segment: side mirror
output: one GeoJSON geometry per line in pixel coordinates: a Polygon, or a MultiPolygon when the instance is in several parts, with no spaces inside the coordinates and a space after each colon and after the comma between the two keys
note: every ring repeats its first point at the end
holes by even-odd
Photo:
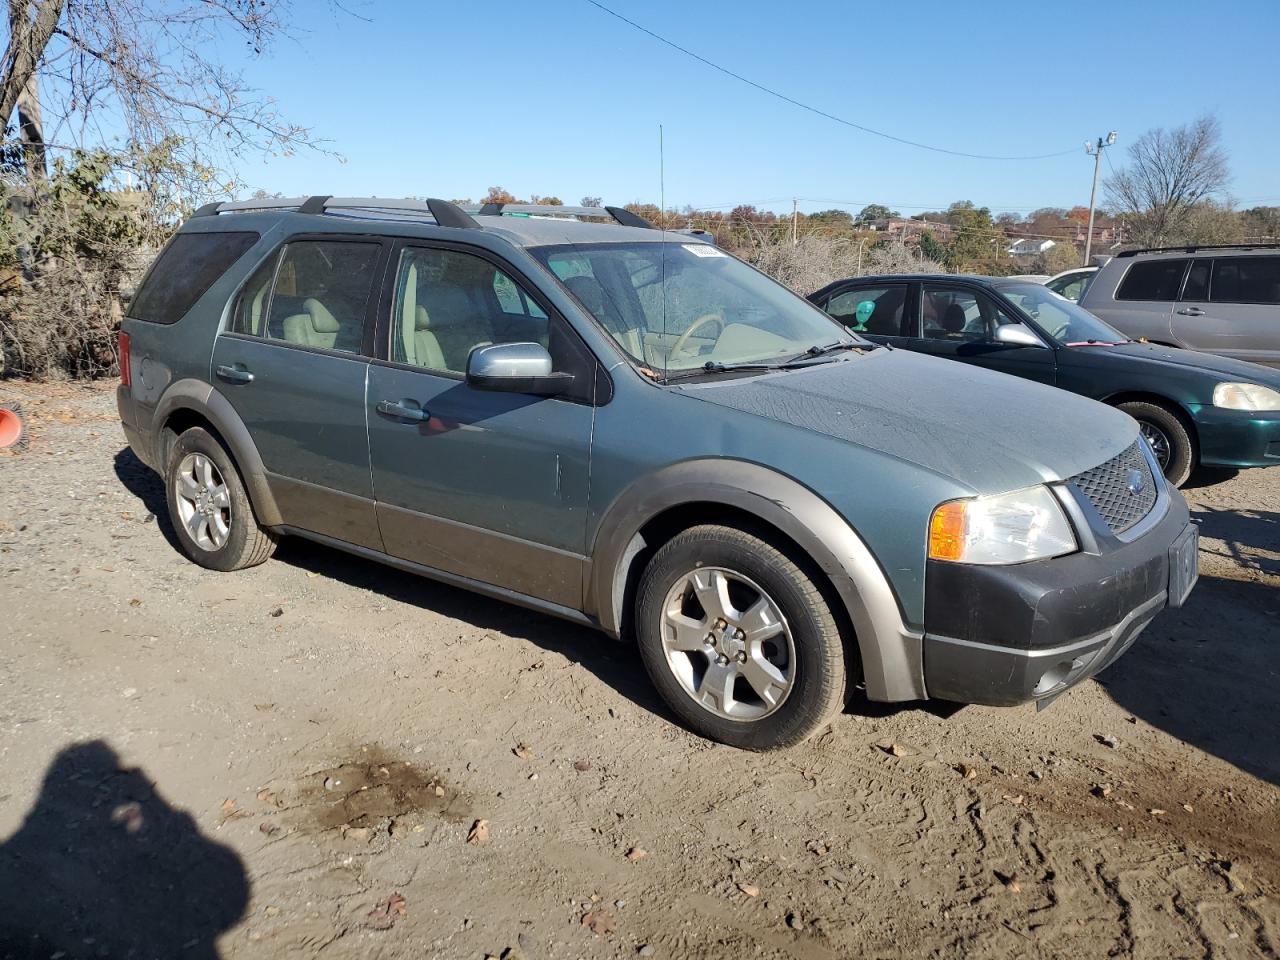
{"type": "Polygon", "coordinates": [[[1024,324],[1020,323],[1013,323],[997,326],[995,334],[995,342],[1011,346],[1044,348],[1044,344],[1040,337],[1024,324]]]}
{"type": "Polygon", "coordinates": [[[468,358],[466,380],[471,387],[482,390],[552,396],[566,392],[575,380],[572,374],[553,372],[552,358],[546,349],[536,342],[498,344],[474,348],[468,358]]]}

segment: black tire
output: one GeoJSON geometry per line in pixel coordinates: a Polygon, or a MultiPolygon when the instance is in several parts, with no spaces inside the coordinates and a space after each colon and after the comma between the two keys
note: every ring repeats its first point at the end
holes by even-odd
{"type": "Polygon", "coordinates": [[[239,474],[220,442],[202,427],[192,427],[179,436],[170,450],[164,477],[169,517],[183,551],[194,562],[209,569],[226,572],[247,568],[263,563],[274,553],[277,536],[260,525],[239,474]],[[212,462],[226,488],[229,502],[225,541],[215,547],[199,543],[184,522],[177,492],[180,467],[189,455],[200,455],[212,462]]]}
{"type": "MultiPolygon", "coordinates": [[[[832,610],[812,577],[776,546],[744,530],[720,525],[703,525],[683,531],[658,550],[646,566],[639,584],[635,614],[636,636],[649,677],[674,713],[693,731],[705,737],[740,748],[762,750],[782,748],[801,742],[831,720],[844,706],[849,681],[843,639],[832,610]],[[663,638],[664,603],[678,583],[699,568],[722,568],[755,583],[780,612],[790,632],[795,660],[788,660],[792,676],[790,690],[772,711],[753,719],[732,719],[698,703],[669,665],[663,638]]],[[[689,654],[690,663],[702,655],[689,654]]],[[[742,688],[749,698],[753,693],[748,687],[742,688]]]]}
{"type": "MultiPolygon", "coordinates": [[[[1162,466],[1165,477],[1176,487],[1180,487],[1188,479],[1198,460],[1194,440],[1180,417],[1171,410],[1155,403],[1140,401],[1120,403],[1117,408],[1139,421],[1140,427],[1154,429],[1168,446],[1168,454],[1162,466]]],[[[1156,444],[1157,459],[1161,459],[1159,450],[1156,444]]]]}

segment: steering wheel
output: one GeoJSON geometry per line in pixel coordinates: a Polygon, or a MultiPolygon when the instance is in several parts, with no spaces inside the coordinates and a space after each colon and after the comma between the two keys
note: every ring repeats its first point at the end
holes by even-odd
{"type": "Polygon", "coordinates": [[[707,324],[713,322],[717,324],[718,328],[716,335],[717,340],[725,328],[724,320],[720,315],[713,313],[708,313],[700,316],[677,338],[670,351],[670,355],[673,356],[682,351],[686,343],[695,332],[707,324]]]}

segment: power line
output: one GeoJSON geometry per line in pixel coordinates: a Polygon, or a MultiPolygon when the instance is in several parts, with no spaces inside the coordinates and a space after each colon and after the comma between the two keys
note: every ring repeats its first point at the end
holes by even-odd
{"type": "Polygon", "coordinates": [[[717,71],[787,103],[827,119],[868,134],[906,145],[943,154],[973,159],[1008,161],[1025,161],[1051,159],[1075,153],[1078,148],[1039,155],[1017,156],[986,155],[965,152],[913,141],[871,128],[804,103],[730,70],[652,31],[595,0],[585,0],[592,6],[671,48],[708,66],[717,71]]]}

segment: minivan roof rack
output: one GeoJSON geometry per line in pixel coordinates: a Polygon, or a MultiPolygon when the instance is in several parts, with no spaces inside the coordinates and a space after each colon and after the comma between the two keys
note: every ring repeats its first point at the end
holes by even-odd
{"type": "Polygon", "coordinates": [[[439,226],[478,229],[479,224],[457,205],[449,201],[435,198],[425,200],[339,197],[318,195],[304,198],[267,198],[239,201],[207,203],[195,211],[193,217],[215,216],[225,213],[258,212],[277,210],[294,210],[300,213],[318,215],[331,212],[348,211],[388,214],[418,213],[430,215],[439,226]]]}
{"type": "Polygon", "coordinates": [[[1269,242],[1267,243],[1228,244],[1202,244],[1138,249],[1119,252],[1115,256],[1119,258],[1132,257],[1139,254],[1158,253],[1193,253],[1203,250],[1209,250],[1238,249],[1242,250],[1253,249],[1275,249],[1280,248],[1280,242],[1269,242]]]}
{"type": "Polygon", "coordinates": [[[622,225],[650,229],[656,229],[649,221],[621,207],[611,206],[577,206],[488,202],[483,204],[469,204],[460,206],[461,210],[474,216],[507,216],[552,218],[557,217],[588,217],[613,220],[622,225]]]}

